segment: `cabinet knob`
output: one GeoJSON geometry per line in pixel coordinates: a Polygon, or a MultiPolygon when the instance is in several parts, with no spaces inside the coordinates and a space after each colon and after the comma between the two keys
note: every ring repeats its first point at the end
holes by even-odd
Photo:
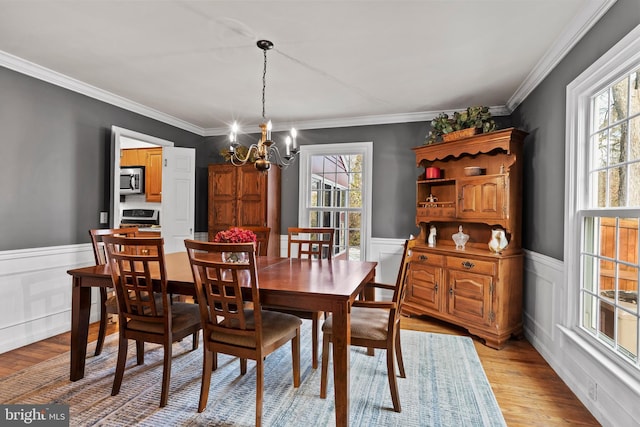
{"type": "Polygon", "coordinates": [[[453,295],[454,293],[453,287],[450,287],[449,292],[450,295],[453,295]]]}
{"type": "Polygon", "coordinates": [[[421,261],[425,261],[429,258],[425,255],[421,255],[417,258],[421,261]]]}
{"type": "Polygon", "coordinates": [[[474,268],[475,264],[469,261],[465,261],[460,264],[465,268],[468,269],[474,268]]]}
{"type": "Polygon", "coordinates": [[[437,293],[438,291],[438,284],[436,281],[434,288],[434,293],[437,293]]]}

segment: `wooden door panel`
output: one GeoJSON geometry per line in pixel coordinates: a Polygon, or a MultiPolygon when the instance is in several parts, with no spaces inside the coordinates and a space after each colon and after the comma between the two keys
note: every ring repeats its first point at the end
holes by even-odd
{"type": "Polygon", "coordinates": [[[503,175],[490,177],[486,176],[470,179],[463,179],[459,180],[458,187],[459,198],[458,205],[458,216],[461,218],[486,219],[501,219],[505,217],[505,179],[503,175]]]}
{"type": "Polygon", "coordinates": [[[471,273],[465,271],[449,270],[448,275],[449,298],[448,299],[448,312],[453,315],[473,321],[488,325],[490,324],[491,294],[492,276],[483,275],[471,273]]]}
{"type": "Polygon", "coordinates": [[[413,302],[417,303],[422,307],[439,311],[440,307],[441,280],[442,268],[416,262],[412,262],[409,272],[409,283],[406,298],[407,302],[413,302]]]}

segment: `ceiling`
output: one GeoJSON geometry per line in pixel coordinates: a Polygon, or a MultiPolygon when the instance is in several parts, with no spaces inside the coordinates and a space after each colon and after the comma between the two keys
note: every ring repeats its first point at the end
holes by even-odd
{"type": "Polygon", "coordinates": [[[0,65],[140,113],[202,135],[226,134],[232,121],[237,120],[244,132],[255,133],[262,114],[263,51],[256,46],[257,39],[270,39],[276,46],[267,53],[266,114],[277,130],[295,126],[301,129],[428,120],[440,112],[461,109],[471,105],[490,105],[494,114],[509,114],[616,0],[492,0],[358,1],[170,1],[0,0],[0,65]]]}

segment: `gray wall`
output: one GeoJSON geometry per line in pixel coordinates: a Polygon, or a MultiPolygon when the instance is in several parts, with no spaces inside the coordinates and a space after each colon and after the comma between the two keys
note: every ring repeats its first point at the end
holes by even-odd
{"type": "MultiPolygon", "coordinates": [[[[98,212],[109,211],[109,199],[111,126],[115,125],[172,141],[178,146],[196,148],[196,231],[207,231],[207,164],[223,162],[218,150],[227,144],[226,136],[204,138],[180,129],[36,79],[0,67],[0,128],[3,134],[0,149],[0,250],[7,250],[84,243],[89,241],[87,229],[98,228],[98,212]]],[[[418,231],[415,225],[415,179],[420,172],[415,166],[415,159],[411,148],[422,144],[429,128],[428,122],[307,130],[302,130],[298,139],[300,145],[372,141],[374,146],[372,236],[380,238],[403,238],[418,231]]],[[[282,173],[282,229],[298,224],[298,165],[294,164],[282,173]]],[[[496,118],[500,128],[511,126],[510,117],[496,118]]],[[[249,143],[258,136],[252,135],[242,142],[249,143]]],[[[274,132],[274,140],[281,140],[283,135],[274,132]]]]}
{"type": "MultiPolygon", "coordinates": [[[[373,197],[372,233],[373,237],[388,238],[401,238],[417,232],[415,224],[415,210],[410,207],[415,206],[415,181],[419,171],[415,166],[415,158],[411,148],[423,143],[428,127],[427,123],[414,123],[323,129],[299,131],[298,139],[299,145],[359,142],[373,142],[373,197]]],[[[297,162],[282,171],[281,230],[298,225],[298,181],[299,169],[297,162]]],[[[205,144],[213,163],[222,162],[222,158],[214,155],[227,145],[227,137],[212,137],[207,139],[205,144]]],[[[252,135],[239,140],[246,145],[257,139],[258,135],[252,135]]],[[[274,133],[274,141],[283,141],[285,135],[274,133]]]]}
{"type": "Polygon", "coordinates": [[[618,0],[607,13],[571,51],[538,87],[521,104],[512,115],[515,126],[531,132],[525,141],[524,152],[523,247],[532,251],[563,260],[564,232],[564,201],[566,102],[566,86],[630,31],[640,23],[640,0],[618,0]]]}
{"type": "MultiPolygon", "coordinates": [[[[424,143],[430,124],[424,122],[306,130],[300,130],[298,136],[299,145],[360,142],[373,142],[372,238],[405,238],[419,231],[415,224],[416,188],[416,178],[423,171],[415,166],[415,156],[411,149],[424,143]]],[[[297,162],[282,171],[281,231],[298,224],[299,167],[297,162]]],[[[228,138],[224,136],[204,138],[203,157],[208,161],[198,165],[204,167],[207,163],[222,163],[223,159],[219,154],[220,149],[228,147],[228,138]]],[[[246,146],[258,140],[258,134],[240,136],[239,142],[246,146]]],[[[495,117],[499,129],[511,126],[511,117],[495,117]]],[[[202,192],[197,197],[206,199],[206,186],[200,186],[202,192]]],[[[274,141],[283,141],[285,135],[274,133],[274,141]]],[[[197,213],[206,216],[206,211],[197,213]]]]}
{"type": "MultiPolygon", "coordinates": [[[[99,211],[109,211],[109,193],[110,131],[112,124],[176,142],[176,146],[197,147],[203,139],[199,136],[36,79],[0,67],[0,221],[0,250],[5,250],[85,243],[89,241],[88,229],[99,227],[99,211]]],[[[196,201],[196,209],[202,209],[200,201],[196,201]]]]}

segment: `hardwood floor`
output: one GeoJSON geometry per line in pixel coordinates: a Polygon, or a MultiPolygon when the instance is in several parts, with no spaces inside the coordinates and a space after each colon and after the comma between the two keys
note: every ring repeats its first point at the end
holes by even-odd
{"type": "MultiPolygon", "coordinates": [[[[600,425],[527,340],[510,340],[503,350],[498,351],[485,346],[475,337],[474,343],[486,374],[508,426],[596,426],[600,425]]],[[[0,355],[0,378],[68,351],[70,342],[70,333],[65,333],[0,355]]],[[[468,335],[465,330],[425,317],[419,318],[402,318],[403,329],[460,335],[468,335]]],[[[90,326],[89,340],[94,341],[97,336],[97,323],[90,326]]],[[[117,332],[117,325],[109,325],[107,334],[117,332]]]]}

